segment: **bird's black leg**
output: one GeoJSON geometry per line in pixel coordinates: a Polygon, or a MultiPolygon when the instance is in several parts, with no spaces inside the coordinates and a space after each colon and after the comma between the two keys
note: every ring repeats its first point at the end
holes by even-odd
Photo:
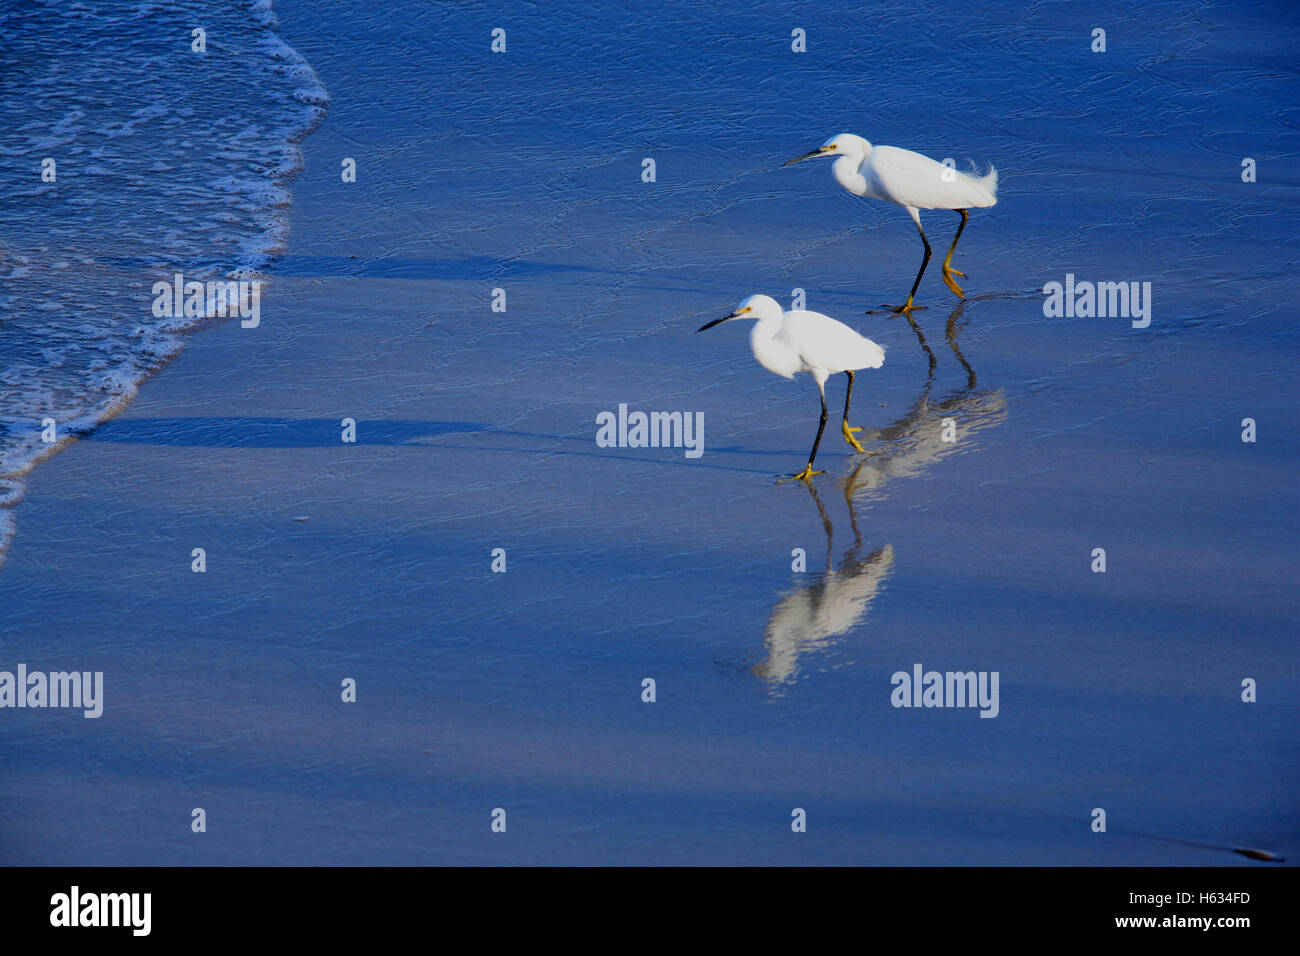
{"type": "Polygon", "coordinates": [[[943,264],[943,280],[950,290],[959,297],[964,298],[964,292],[951,276],[960,276],[964,278],[965,274],[951,268],[951,260],[961,235],[968,221],[968,209],[958,209],[961,216],[961,222],[943,264]]]}
{"type": "Polygon", "coordinates": [[[851,427],[848,420],[851,398],[854,382],[854,374],[853,370],[847,370],[848,382],[842,427],[842,432],[846,441],[859,452],[865,452],[865,450],[854,436],[853,432],[862,431],[861,427],[851,427]]]}
{"type": "Polygon", "coordinates": [[[925,272],[932,254],[932,249],[917,216],[916,224],[924,245],[924,255],[922,263],[906,302],[902,305],[892,310],[895,314],[902,313],[907,313],[916,308],[925,308],[914,305],[914,297],[919,287],[920,282],[925,272]]]}
{"type": "Polygon", "coordinates": [[[823,383],[819,381],[818,384],[821,401],[821,414],[818,431],[810,455],[808,463],[803,471],[796,475],[792,476],[792,480],[809,480],[813,475],[825,473],[821,471],[814,471],[812,467],[828,417],[828,411],[826,403],[823,383]]]}

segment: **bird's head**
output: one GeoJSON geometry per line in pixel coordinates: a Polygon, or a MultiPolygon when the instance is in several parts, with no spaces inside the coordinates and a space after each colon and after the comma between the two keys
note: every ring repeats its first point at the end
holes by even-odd
{"type": "Polygon", "coordinates": [[[701,332],[726,322],[738,319],[753,319],[760,320],[774,318],[778,320],[784,315],[781,305],[774,299],[767,295],[757,294],[748,297],[733,311],[727,315],[709,322],[696,331],[701,332]]]}
{"type": "Polygon", "coordinates": [[[871,144],[862,137],[849,133],[841,133],[828,139],[824,144],[816,149],[786,162],[781,165],[790,166],[809,159],[839,156],[847,156],[859,159],[864,158],[871,148],[871,144]]]}

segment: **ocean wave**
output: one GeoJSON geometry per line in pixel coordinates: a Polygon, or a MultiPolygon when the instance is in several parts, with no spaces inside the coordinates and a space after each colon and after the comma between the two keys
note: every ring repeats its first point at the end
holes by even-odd
{"type": "Polygon", "coordinates": [[[141,382],[182,349],[187,333],[210,321],[210,315],[155,316],[153,286],[181,272],[187,281],[257,279],[288,242],[289,185],[302,167],[301,142],[321,120],[330,98],[306,60],[282,39],[271,0],[232,5],[196,1],[185,3],[37,3],[0,12],[0,41],[8,52],[0,81],[0,167],[8,188],[0,200],[0,551],[0,564],[15,533],[13,508],[22,498],[25,477],[35,465],[116,413],[133,398],[141,382]],[[195,30],[202,30],[205,50],[194,50],[195,30]]]}

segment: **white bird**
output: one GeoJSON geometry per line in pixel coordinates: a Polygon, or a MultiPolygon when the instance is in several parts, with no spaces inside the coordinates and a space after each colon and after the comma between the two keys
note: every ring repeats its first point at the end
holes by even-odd
{"type": "Polygon", "coordinates": [[[991,207],[997,203],[998,173],[992,165],[984,176],[969,175],[915,152],[890,146],[874,146],[859,135],[843,133],[829,139],[819,148],[782,164],[788,166],[813,158],[839,156],[832,166],[833,177],[844,189],[853,194],[882,200],[903,206],[913,219],[924,243],[924,258],[905,304],[894,309],[894,313],[906,313],[915,308],[914,298],[931,256],[931,248],[921,224],[919,209],[951,209],[960,213],[961,222],[943,264],[943,281],[959,297],[964,297],[964,292],[952,277],[966,275],[951,268],[951,260],[958,241],[967,223],[969,209],[991,207]]]}
{"type": "Polygon", "coordinates": [[[769,371],[787,378],[802,372],[810,373],[818,385],[821,401],[821,416],[816,438],[806,468],[792,478],[805,481],[821,471],[813,472],[812,467],[828,416],[824,384],[832,373],[845,372],[848,377],[842,432],[846,441],[860,452],[866,451],[852,434],[862,429],[848,426],[848,418],[855,370],[881,367],[884,360],[884,349],[846,325],[821,313],[800,310],[784,312],[777,301],[767,295],[752,295],[741,302],[736,310],[701,327],[697,333],[736,319],[757,319],[750,338],[751,349],[759,363],[769,371]]]}

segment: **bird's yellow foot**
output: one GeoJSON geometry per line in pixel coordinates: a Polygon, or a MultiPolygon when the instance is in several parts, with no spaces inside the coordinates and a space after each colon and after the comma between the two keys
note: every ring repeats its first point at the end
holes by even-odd
{"type": "Polygon", "coordinates": [[[825,471],[814,471],[809,463],[802,472],[781,480],[788,481],[798,480],[809,481],[815,475],[825,474],[825,471]]]}
{"type": "Polygon", "coordinates": [[[849,426],[846,420],[842,424],[842,429],[843,435],[846,441],[859,452],[864,452],[866,451],[854,436],[853,433],[863,430],[861,426],[855,427],[849,426]]]}
{"type": "MultiPolygon", "coordinates": [[[[909,299],[902,305],[889,310],[894,314],[909,314],[913,311],[927,308],[926,306],[916,305],[910,296],[909,299]]],[[[888,305],[884,308],[890,308],[888,305]]]]}
{"type": "Polygon", "coordinates": [[[959,271],[944,267],[942,277],[944,282],[951,291],[960,298],[964,298],[964,291],[955,281],[952,277],[955,275],[965,278],[965,274],[959,271]]]}

